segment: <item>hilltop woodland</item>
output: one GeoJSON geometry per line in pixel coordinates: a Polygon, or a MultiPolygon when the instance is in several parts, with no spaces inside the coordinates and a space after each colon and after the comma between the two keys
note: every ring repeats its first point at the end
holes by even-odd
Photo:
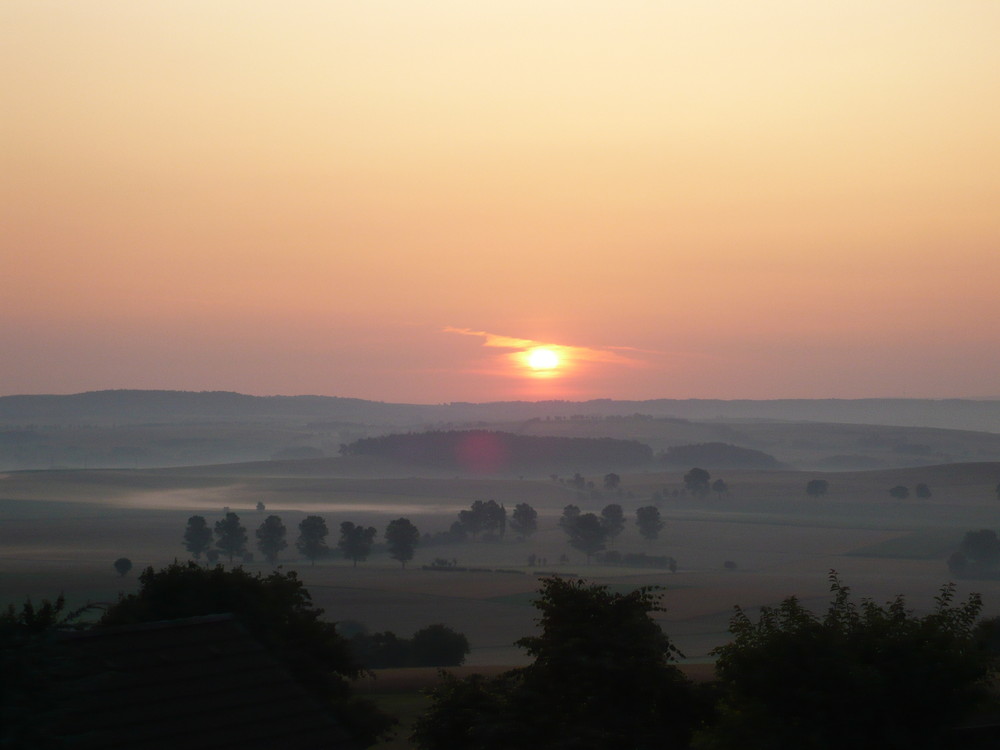
{"type": "Polygon", "coordinates": [[[548,471],[552,467],[571,466],[616,466],[624,468],[646,465],[653,460],[653,452],[649,446],[634,440],[528,436],[488,430],[438,431],[391,435],[361,439],[342,446],[340,451],[343,456],[370,456],[450,471],[494,472],[499,471],[548,471]]]}

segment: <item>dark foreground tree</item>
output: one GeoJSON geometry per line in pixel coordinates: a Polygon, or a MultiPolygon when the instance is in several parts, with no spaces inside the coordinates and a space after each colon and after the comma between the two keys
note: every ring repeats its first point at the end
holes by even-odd
{"type": "Polygon", "coordinates": [[[831,573],[832,601],[824,617],[816,616],[792,597],[776,607],[764,607],[756,623],[739,608],[730,624],[733,642],[716,650],[717,673],[724,691],[716,724],[702,734],[695,747],[723,750],[744,750],[749,747],[824,750],[828,748],[939,748],[959,746],[947,734],[986,697],[993,664],[989,652],[978,646],[973,631],[982,606],[977,594],[962,603],[955,603],[953,586],[943,588],[930,615],[919,617],[907,609],[901,596],[881,607],[868,599],[856,604],[835,573],[831,573]]]}
{"type": "Polygon", "coordinates": [[[416,526],[406,518],[399,518],[390,522],[385,531],[385,539],[391,557],[400,562],[403,568],[413,558],[415,549],[420,539],[420,535],[416,526]]]}
{"type": "Polygon", "coordinates": [[[287,530],[279,516],[271,515],[266,518],[256,530],[257,546],[269,564],[273,565],[277,562],[280,552],[288,546],[286,539],[287,530]]]}
{"type": "Polygon", "coordinates": [[[118,574],[123,577],[132,569],[133,565],[130,559],[122,556],[114,561],[113,565],[118,574]]]}
{"type": "Polygon", "coordinates": [[[319,516],[308,516],[300,522],[299,527],[300,534],[296,542],[296,549],[314,564],[316,559],[326,555],[329,551],[325,540],[329,532],[325,520],[319,516]]]}
{"type": "Polygon", "coordinates": [[[471,648],[466,636],[443,624],[433,624],[417,631],[410,640],[407,666],[421,667],[428,666],[460,666],[471,648]]]}
{"type": "Polygon", "coordinates": [[[515,506],[509,522],[510,529],[522,539],[526,539],[537,531],[537,521],[538,513],[529,503],[520,503],[515,506]]]}
{"type": "Polygon", "coordinates": [[[660,609],[658,594],[646,587],[627,594],[612,593],[604,586],[546,578],[535,605],[540,611],[541,634],[518,641],[534,659],[532,665],[489,679],[477,676],[464,680],[448,678],[432,693],[432,706],[416,724],[413,738],[422,750],[453,750],[461,748],[492,750],[527,747],[539,750],[613,750],[685,747],[690,732],[698,718],[689,683],[672,663],[678,651],[649,614],[660,609]]]}
{"type": "Polygon", "coordinates": [[[340,721],[350,728],[362,746],[367,746],[388,728],[388,720],[371,705],[352,697],[348,681],[359,677],[362,671],[351,655],[347,642],[337,634],[334,624],[320,619],[324,611],[313,606],[310,595],[294,572],[251,575],[240,568],[227,570],[219,566],[207,570],[190,561],[186,564],[175,563],[159,571],[149,567],[141,574],[139,591],[121,599],[107,610],[97,627],[142,623],[221,613],[233,613],[257,640],[286,665],[298,682],[322,699],[331,703],[340,721]]]}
{"type": "Polygon", "coordinates": [[[659,509],[654,506],[639,507],[636,511],[636,522],[639,528],[640,534],[646,539],[651,541],[657,538],[664,525],[659,509]]]}
{"type": "Polygon", "coordinates": [[[915,488],[915,493],[918,498],[925,499],[932,497],[932,493],[930,487],[925,483],[918,483],[915,488]]]}
{"type": "Polygon", "coordinates": [[[216,545],[221,553],[227,556],[231,563],[236,555],[242,556],[246,552],[247,538],[246,528],[242,526],[238,515],[232,512],[227,512],[222,520],[215,523],[216,545]]]}
{"type": "Polygon", "coordinates": [[[341,535],[338,545],[346,558],[352,560],[354,568],[358,562],[366,560],[372,548],[377,531],[374,527],[363,527],[352,522],[346,521],[340,525],[341,535]]]}
{"type": "Polygon", "coordinates": [[[187,550],[193,555],[196,560],[199,560],[202,554],[208,551],[212,544],[213,534],[204,517],[199,515],[193,515],[188,520],[184,536],[184,543],[187,550]]]}
{"type": "Polygon", "coordinates": [[[909,497],[910,491],[906,486],[899,485],[892,487],[889,491],[890,496],[896,499],[905,499],[909,497]]]}

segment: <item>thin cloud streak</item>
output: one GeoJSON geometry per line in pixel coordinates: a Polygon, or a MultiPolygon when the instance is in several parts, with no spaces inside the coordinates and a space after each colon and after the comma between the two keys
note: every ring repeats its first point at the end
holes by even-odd
{"type": "Polygon", "coordinates": [[[444,332],[483,338],[483,346],[513,350],[515,354],[541,347],[552,350],[564,361],[569,361],[614,364],[636,367],[648,366],[648,363],[640,359],[619,354],[620,351],[637,352],[663,355],[663,352],[616,346],[602,347],[585,347],[538,340],[520,338],[469,329],[448,326],[443,328],[444,332]]]}

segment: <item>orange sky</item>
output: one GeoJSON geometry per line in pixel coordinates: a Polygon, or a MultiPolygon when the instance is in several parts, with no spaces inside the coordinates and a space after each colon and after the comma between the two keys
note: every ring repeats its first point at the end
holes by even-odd
{"type": "Polygon", "coordinates": [[[104,388],[226,389],[258,394],[324,394],[409,402],[557,398],[1000,397],[1000,44],[1000,3],[989,0],[606,2],[368,0],[364,2],[213,0],[47,2],[8,0],[0,8],[0,105],[0,394],[76,392],[104,388]],[[524,366],[524,350],[545,344],[564,354],[562,367],[541,377],[524,366]]]}

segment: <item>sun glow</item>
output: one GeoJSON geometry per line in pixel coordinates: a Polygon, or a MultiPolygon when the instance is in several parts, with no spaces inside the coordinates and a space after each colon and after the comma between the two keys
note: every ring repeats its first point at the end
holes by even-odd
{"type": "Polygon", "coordinates": [[[539,371],[553,370],[557,368],[560,363],[558,355],[552,350],[547,348],[536,348],[527,353],[527,358],[529,366],[534,370],[539,371]]]}

